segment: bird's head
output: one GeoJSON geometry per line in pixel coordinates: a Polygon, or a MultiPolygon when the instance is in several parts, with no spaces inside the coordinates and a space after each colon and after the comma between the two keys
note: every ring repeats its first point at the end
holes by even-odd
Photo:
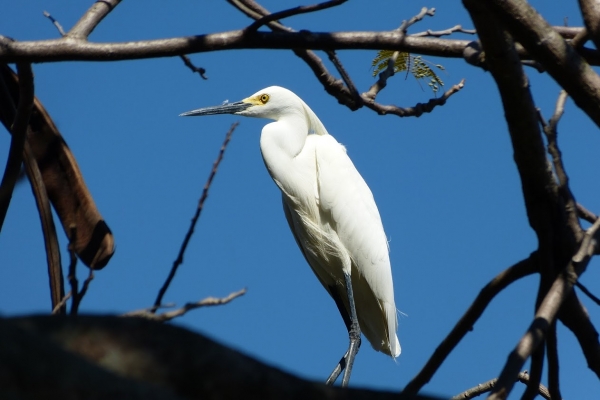
{"type": "Polygon", "coordinates": [[[272,86],[261,90],[250,96],[240,101],[230,103],[226,102],[221,105],[202,108],[190,111],[180,114],[180,116],[198,116],[220,114],[232,114],[253,117],[266,118],[276,120],[287,114],[296,112],[300,113],[304,112],[304,102],[290,90],[277,86],[272,86]]]}

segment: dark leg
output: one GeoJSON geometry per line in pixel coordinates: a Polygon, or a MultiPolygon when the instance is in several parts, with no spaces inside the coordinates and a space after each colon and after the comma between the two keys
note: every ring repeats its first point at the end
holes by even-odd
{"type": "MultiPolygon", "coordinates": [[[[325,384],[332,385],[342,372],[345,371],[342,379],[342,387],[346,387],[349,381],[353,364],[355,357],[358,352],[361,342],[361,333],[357,317],[351,280],[349,274],[344,274],[346,287],[350,307],[349,324],[344,317],[348,330],[350,343],[348,349],[327,380],[325,384]]],[[[334,296],[335,303],[339,303],[339,302],[334,296]]],[[[342,317],[346,316],[348,315],[342,312],[342,317]]]]}

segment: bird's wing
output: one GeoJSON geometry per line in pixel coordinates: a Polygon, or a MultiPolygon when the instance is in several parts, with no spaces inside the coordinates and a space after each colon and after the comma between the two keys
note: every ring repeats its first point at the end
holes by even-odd
{"type": "Polygon", "coordinates": [[[342,244],[352,259],[352,280],[359,319],[366,336],[375,348],[393,355],[398,355],[400,350],[395,333],[397,321],[388,246],[380,216],[371,191],[346,153],[345,148],[329,135],[310,135],[311,140],[316,140],[317,177],[319,204],[323,220],[329,219],[342,244]]]}

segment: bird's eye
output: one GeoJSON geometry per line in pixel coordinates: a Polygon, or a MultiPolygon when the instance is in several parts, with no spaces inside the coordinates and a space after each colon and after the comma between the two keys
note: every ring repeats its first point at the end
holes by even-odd
{"type": "Polygon", "coordinates": [[[269,95],[267,94],[261,94],[259,98],[262,104],[266,104],[269,100],[269,95]]]}

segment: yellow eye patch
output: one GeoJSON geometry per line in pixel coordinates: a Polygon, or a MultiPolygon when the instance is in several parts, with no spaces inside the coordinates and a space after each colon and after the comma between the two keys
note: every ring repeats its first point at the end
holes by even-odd
{"type": "Polygon", "coordinates": [[[254,105],[263,105],[267,103],[269,101],[270,97],[268,94],[264,93],[260,94],[253,97],[247,98],[243,100],[244,102],[253,104],[254,105]]]}

